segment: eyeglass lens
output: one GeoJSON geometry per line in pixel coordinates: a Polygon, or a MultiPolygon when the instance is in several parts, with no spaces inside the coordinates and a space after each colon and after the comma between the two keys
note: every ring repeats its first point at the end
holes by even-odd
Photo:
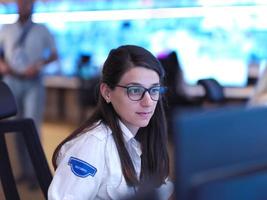
{"type": "Polygon", "coordinates": [[[156,101],[158,100],[160,95],[162,91],[160,86],[155,86],[148,89],[145,88],[141,86],[129,86],[127,89],[127,91],[128,95],[131,100],[137,101],[142,99],[146,91],[148,91],[152,100],[156,101]]]}

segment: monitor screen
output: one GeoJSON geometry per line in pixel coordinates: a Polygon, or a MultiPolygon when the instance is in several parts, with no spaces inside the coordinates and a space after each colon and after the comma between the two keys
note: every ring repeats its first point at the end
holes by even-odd
{"type": "MultiPolygon", "coordinates": [[[[177,199],[189,200],[191,190],[195,181],[200,178],[200,174],[221,174],[227,169],[238,166],[242,168],[250,163],[259,162],[263,162],[267,163],[267,153],[266,149],[267,143],[267,136],[266,131],[267,125],[266,120],[267,112],[266,108],[229,107],[227,108],[215,109],[211,111],[181,113],[177,111],[174,116],[174,130],[175,138],[174,142],[175,148],[174,156],[175,154],[176,189],[177,199]]],[[[240,181],[238,188],[244,182],[240,181]]],[[[201,179],[205,179],[204,175],[201,179]]]]}
{"type": "MultiPolygon", "coordinates": [[[[247,85],[249,73],[249,66],[251,63],[259,65],[267,59],[267,49],[264,44],[267,42],[266,31],[260,23],[263,16],[247,13],[245,18],[235,15],[231,15],[218,21],[216,15],[210,15],[167,18],[116,20],[61,22],[49,22],[48,25],[55,35],[61,57],[61,74],[72,76],[76,74],[77,70],[76,64],[80,54],[90,54],[92,59],[90,64],[100,69],[110,50],[124,44],[134,44],[142,46],[148,49],[156,56],[166,52],[174,51],[177,53],[181,69],[184,76],[185,83],[191,85],[195,85],[199,79],[208,78],[215,78],[222,86],[231,87],[243,87],[247,85]]],[[[47,71],[53,73],[54,67],[47,71]]],[[[233,11],[238,13],[238,9],[233,11]]]]}
{"type": "MultiPolygon", "coordinates": [[[[177,53],[185,82],[190,85],[195,85],[199,79],[208,78],[215,78],[222,86],[237,87],[246,86],[249,74],[249,65],[259,65],[267,60],[267,50],[266,46],[267,40],[267,30],[265,6],[255,2],[245,6],[233,1],[220,5],[211,5],[205,6],[206,1],[187,1],[183,3],[175,1],[142,1],[134,0],[126,4],[121,1],[99,1],[89,4],[84,1],[52,1],[37,1],[33,18],[37,22],[46,24],[55,36],[60,56],[60,63],[54,63],[46,68],[45,74],[52,75],[77,76],[77,64],[82,54],[90,54],[91,58],[90,64],[98,72],[110,50],[124,44],[135,44],[145,47],[157,56],[165,52],[173,51],[177,53]]],[[[9,6],[0,6],[0,25],[16,20],[15,16],[7,15],[16,11],[14,3],[9,6]]]]}

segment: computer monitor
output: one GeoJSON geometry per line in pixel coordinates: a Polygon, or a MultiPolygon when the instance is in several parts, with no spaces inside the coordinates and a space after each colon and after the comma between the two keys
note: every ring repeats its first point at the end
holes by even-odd
{"type": "MultiPolygon", "coordinates": [[[[189,113],[185,112],[184,114],[178,111],[174,114],[175,152],[175,175],[176,173],[175,187],[177,199],[182,200],[216,200],[221,199],[225,200],[232,199],[243,199],[244,193],[252,196],[258,194],[262,194],[262,185],[267,185],[267,171],[266,167],[267,159],[267,108],[261,107],[256,108],[238,107],[228,107],[224,108],[220,108],[209,111],[189,113]],[[207,191],[212,192],[217,198],[211,196],[207,191]],[[254,175],[253,171],[261,171],[261,173],[254,175]]],[[[263,199],[257,197],[253,200],[263,199]]]]}
{"type": "Polygon", "coordinates": [[[267,182],[266,163],[265,161],[264,169],[265,171],[261,170],[261,172],[256,171],[251,169],[251,173],[234,176],[206,182],[195,186],[194,188],[190,190],[189,196],[190,196],[189,200],[263,200],[267,199],[266,186],[267,182]]]}

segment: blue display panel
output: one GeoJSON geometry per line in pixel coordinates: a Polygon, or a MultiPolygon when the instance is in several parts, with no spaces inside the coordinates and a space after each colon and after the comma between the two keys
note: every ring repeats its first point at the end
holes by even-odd
{"type": "MultiPolygon", "coordinates": [[[[128,5],[120,1],[109,4],[105,1],[100,1],[95,5],[79,1],[72,5],[70,0],[60,4],[61,1],[48,4],[39,1],[36,7],[37,16],[33,20],[46,24],[55,36],[60,56],[60,62],[51,64],[44,72],[48,75],[58,74],[68,76],[77,76],[79,59],[85,56],[90,57],[89,61],[90,70],[85,72],[86,77],[99,72],[109,51],[123,44],[134,44],[142,46],[150,50],[156,55],[173,50],[177,53],[186,83],[195,85],[198,79],[212,77],[217,79],[223,86],[245,86],[248,78],[248,66],[252,63],[260,64],[266,60],[267,54],[267,27],[265,10],[266,6],[252,5],[248,6],[200,7],[177,7],[174,0],[164,4],[159,1],[129,1],[128,5]],[[154,8],[149,10],[138,9],[144,5],[148,8],[154,8]],[[99,10],[105,12],[96,12],[91,9],[99,10]],[[110,9],[115,12],[110,12],[104,8],[110,9]],[[131,10],[115,10],[127,8],[131,10]],[[82,13],[77,11],[87,11],[82,13]]],[[[187,6],[189,1],[179,1],[181,6],[187,6]]],[[[205,1],[196,1],[195,6],[205,1]]]]}

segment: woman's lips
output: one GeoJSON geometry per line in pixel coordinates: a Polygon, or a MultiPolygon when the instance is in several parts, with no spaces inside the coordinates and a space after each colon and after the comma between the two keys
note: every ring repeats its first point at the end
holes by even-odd
{"type": "Polygon", "coordinates": [[[142,117],[146,118],[151,116],[152,112],[137,112],[138,115],[142,117]]]}

